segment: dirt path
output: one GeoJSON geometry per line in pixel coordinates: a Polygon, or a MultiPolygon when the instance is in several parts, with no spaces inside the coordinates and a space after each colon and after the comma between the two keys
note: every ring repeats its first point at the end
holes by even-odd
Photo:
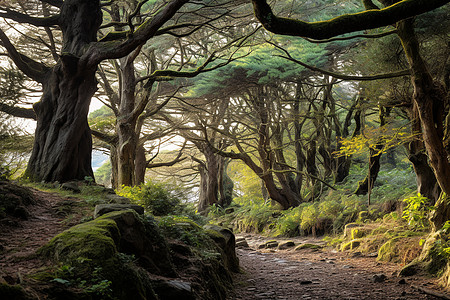
{"type": "MultiPolygon", "coordinates": [[[[357,256],[353,257],[336,251],[307,249],[298,251],[291,250],[273,251],[268,250],[258,251],[248,248],[246,249],[236,249],[244,272],[235,276],[235,292],[229,299],[263,299],[267,300],[274,299],[280,300],[295,299],[315,299],[319,300],[336,299],[356,300],[367,299],[373,300],[380,299],[412,299],[416,300],[423,299],[442,299],[419,291],[416,287],[431,289],[437,289],[435,282],[431,279],[416,277],[403,279],[396,276],[399,266],[394,264],[377,263],[375,258],[357,256]],[[382,280],[383,274],[387,279],[382,280]]],[[[247,237],[251,247],[255,247],[254,239],[247,237]]]]}
{"type": "Polygon", "coordinates": [[[30,213],[28,220],[21,220],[13,218],[4,219],[0,226],[0,278],[11,284],[19,283],[22,279],[22,276],[28,273],[32,270],[42,265],[42,261],[37,259],[30,259],[30,255],[34,254],[37,249],[47,243],[52,237],[73,225],[79,221],[79,217],[70,218],[73,206],[77,205],[76,200],[68,198],[61,198],[60,195],[38,191],[33,189],[32,191],[37,202],[36,205],[31,205],[27,208],[30,213]]]}

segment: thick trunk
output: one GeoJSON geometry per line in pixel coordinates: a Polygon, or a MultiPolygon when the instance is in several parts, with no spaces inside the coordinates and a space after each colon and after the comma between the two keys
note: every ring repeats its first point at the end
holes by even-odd
{"type": "Polygon", "coordinates": [[[111,172],[112,172],[111,177],[111,184],[112,188],[117,189],[119,188],[118,183],[118,166],[117,149],[115,145],[111,145],[110,152],[111,172]]]}
{"type": "Polygon", "coordinates": [[[143,145],[138,145],[136,149],[135,166],[135,184],[138,185],[143,184],[145,181],[145,174],[147,165],[145,153],[145,149],[143,145]]]}
{"type": "Polygon", "coordinates": [[[33,151],[25,175],[35,181],[58,181],[63,182],[75,179],[82,180],[87,176],[94,177],[91,165],[91,159],[92,143],[91,132],[88,125],[87,117],[90,100],[96,90],[95,70],[80,69],[77,58],[70,58],[70,62],[64,62],[53,68],[49,79],[44,86],[42,100],[34,105],[37,118],[37,124],[33,151]]]}
{"type": "Polygon", "coordinates": [[[128,56],[120,59],[121,79],[121,90],[119,110],[119,115],[120,117],[117,122],[116,127],[118,138],[117,157],[118,155],[118,183],[119,187],[124,186],[133,186],[136,184],[135,171],[135,166],[136,150],[138,141],[135,130],[136,128],[136,119],[132,114],[135,107],[135,84],[134,55],[133,53],[128,56]]]}
{"type": "MultiPolygon", "coordinates": [[[[445,149],[443,142],[444,133],[443,126],[443,118],[445,93],[442,86],[434,81],[419,51],[419,44],[414,31],[413,20],[409,19],[397,23],[397,30],[406,56],[412,72],[411,80],[414,88],[413,99],[418,111],[421,124],[423,139],[429,161],[441,189],[448,195],[450,194],[450,165],[448,159],[448,154],[445,149]]],[[[443,225],[442,221],[447,218],[448,205],[445,201],[441,201],[434,212],[434,216],[432,221],[435,221],[434,226],[438,229],[443,225]]]]}
{"type": "Polygon", "coordinates": [[[234,184],[230,177],[228,176],[227,172],[227,168],[230,161],[229,159],[226,159],[222,157],[219,157],[220,161],[219,176],[219,192],[220,196],[219,203],[222,207],[226,207],[230,205],[232,201],[233,190],[234,184]]]}
{"type": "Polygon", "coordinates": [[[96,41],[97,31],[102,21],[102,17],[99,0],[65,0],[61,8],[60,24],[63,34],[63,45],[60,63],[53,67],[43,85],[43,95],[40,101],[34,105],[37,119],[34,147],[25,175],[36,181],[58,181],[62,182],[75,179],[81,180],[88,176],[94,178],[91,163],[92,140],[87,118],[90,101],[96,90],[97,82],[95,76],[97,66],[86,66],[86,59],[80,59],[89,43],[96,41]]]}
{"type": "Polygon", "coordinates": [[[199,190],[199,201],[197,207],[198,212],[201,213],[205,212],[209,206],[207,195],[207,175],[205,166],[201,164],[200,166],[199,164],[200,183],[199,190]]]}
{"type": "Polygon", "coordinates": [[[198,211],[201,212],[208,208],[210,206],[214,204],[219,204],[219,181],[218,183],[219,175],[219,168],[220,170],[219,161],[221,158],[210,149],[206,147],[203,152],[205,159],[205,165],[200,166],[200,174],[201,178],[200,185],[200,194],[198,207],[198,211]]]}
{"type": "Polygon", "coordinates": [[[436,203],[439,198],[440,192],[441,190],[438,184],[435,176],[432,169],[428,163],[428,158],[424,152],[420,152],[418,153],[409,153],[408,157],[412,164],[416,175],[416,179],[418,191],[422,196],[426,197],[431,200],[431,204],[436,203]]]}

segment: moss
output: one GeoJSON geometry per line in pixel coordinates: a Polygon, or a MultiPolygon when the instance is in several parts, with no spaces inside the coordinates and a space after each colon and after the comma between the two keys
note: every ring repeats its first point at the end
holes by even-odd
{"type": "Polygon", "coordinates": [[[316,249],[316,250],[324,248],[323,247],[323,246],[315,244],[306,243],[304,244],[298,245],[294,250],[296,251],[306,249],[316,249]]]}
{"type": "Polygon", "coordinates": [[[46,245],[37,252],[48,258],[65,263],[72,263],[79,260],[86,259],[95,261],[108,259],[114,256],[117,252],[116,244],[119,240],[120,236],[119,230],[116,224],[113,220],[105,219],[98,219],[75,226],[57,235],[46,245]]]}
{"type": "Polygon", "coordinates": [[[341,251],[353,250],[354,249],[358,248],[361,244],[361,240],[351,240],[350,242],[344,243],[341,247],[341,251]]]}
{"type": "Polygon", "coordinates": [[[385,243],[379,248],[378,253],[377,260],[381,261],[392,262],[398,262],[398,254],[399,256],[397,244],[398,242],[401,238],[400,237],[396,237],[389,240],[385,243]]]}
{"type": "Polygon", "coordinates": [[[366,234],[366,232],[361,228],[355,228],[351,230],[351,238],[352,240],[361,238],[365,236],[366,234]]]}

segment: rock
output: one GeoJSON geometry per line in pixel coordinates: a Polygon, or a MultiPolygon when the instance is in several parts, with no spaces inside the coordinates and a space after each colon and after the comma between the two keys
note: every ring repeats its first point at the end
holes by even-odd
{"type": "Polygon", "coordinates": [[[122,196],[120,196],[114,193],[107,192],[104,197],[105,197],[109,204],[130,204],[130,199],[122,196]]]}
{"type": "Polygon", "coordinates": [[[236,246],[237,248],[246,249],[250,248],[246,240],[245,239],[241,239],[243,240],[236,241],[236,246]]]}
{"type": "Polygon", "coordinates": [[[295,247],[294,251],[297,251],[307,249],[311,249],[315,250],[322,249],[323,247],[323,246],[315,244],[305,243],[306,244],[297,245],[299,246],[295,247]]]}
{"type": "Polygon", "coordinates": [[[7,215],[11,216],[24,219],[28,219],[30,215],[26,207],[36,203],[36,201],[31,191],[27,188],[16,185],[6,181],[0,181],[0,219],[4,219],[7,215]]]}
{"type": "Polygon", "coordinates": [[[265,244],[265,248],[269,248],[267,249],[273,248],[277,248],[279,244],[277,241],[273,240],[269,241],[268,240],[265,244]]]}
{"type": "Polygon", "coordinates": [[[132,254],[140,258],[140,265],[149,270],[154,274],[170,276],[175,276],[174,266],[171,263],[168,246],[152,216],[147,216],[144,220],[133,210],[126,210],[124,211],[114,211],[101,216],[94,220],[110,219],[115,222],[120,232],[120,238],[118,250],[123,253],[132,254]]]}
{"type": "Polygon", "coordinates": [[[295,246],[295,243],[292,241],[284,241],[286,242],[281,242],[278,246],[278,250],[283,250],[291,248],[295,246]]]}
{"type": "Polygon", "coordinates": [[[388,277],[384,274],[376,274],[372,276],[372,278],[373,282],[378,283],[384,282],[387,278],[388,277]]]}
{"type": "Polygon", "coordinates": [[[203,228],[205,229],[207,234],[216,242],[223,251],[225,255],[225,267],[233,272],[240,272],[239,264],[239,260],[237,257],[235,249],[236,247],[235,237],[232,231],[228,229],[214,225],[205,225],[203,228]],[[214,233],[220,234],[218,235],[214,233]]]}
{"type": "Polygon", "coordinates": [[[81,193],[81,190],[78,185],[78,182],[74,181],[68,181],[70,182],[66,182],[61,185],[61,189],[63,190],[67,190],[72,192],[76,194],[81,193]]]}
{"type": "Polygon", "coordinates": [[[380,261],[394,262],[398,262],[400,261],[398,248],[397,244],[402,242],[401,241],[402,237],[396,237],[389,240],[385,243],[379,248],[378,253],[377,260],[380,261]]]}
{"type": "Polygon", "coordinates": [[[107,213],[109,213],[115,211],[121,211],[130,209],[136,211],[138,214],[143,215],[144,213],[144,208],[141,206],[133,204],[100,204],[95,206],[94,215],[94,219],[99,217],[107,213]]]}
{"type": "Polygon", "coordinates": [[[176,280],[167,280],[169,281],[164,281],[152,282],[155,292],[160,299],[169,300],[177,300],[182,299],[191,300],[195,300],[195,296],[192,290],[191,284],[187,282],[176,280]]]}

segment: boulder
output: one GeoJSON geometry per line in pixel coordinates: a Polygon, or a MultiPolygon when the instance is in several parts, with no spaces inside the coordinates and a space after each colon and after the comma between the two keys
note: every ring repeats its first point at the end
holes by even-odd
{"type": "Polygon", "coordinates": [[[74,181],[68,181],[70,182],[66,182],[62,184],[61,185],[61,189],[64,190],[70,191],[76,194],[81,193],[81,190],[78,185],[78,182],[74,181]]]}
{"type": "Polygon", "coordinates": [[[240,238],[242,239],[236,240],[236,248],[239,248],[246,249],[250,248],[245,238],[240,238]]]}
{"type": "Polygon", "coordinates": [[[295,243],[292,241],[283,241],[285,242],[281,242],[278,246],[278,250],[283,250],[291,248],[295,246],[295,243]]]}
{"type": "Polygon", "coordinates": [[[205,225],[204,228],[206,232],[218,245],[222,249],[224,253],[224,263],[226,268],[233,272],[240,272],[239,264],[239,260],[237,257],[235,249],[236,247],[235,236],[231,230],[219,226],[213,225],[205,225]]]}
{"type": "Polygon", "coordinates": [[[95,206],[94,215],[94,219],[105,214],[116,211],[121,211],[130,209],[136,211],[138,214],[143,215],[144,213],[144,208],[141,206],[133,204],[100,204],[95,206]]]}
{"type": "Polygon", "coordinates": [[[36,203],[36,201],[30,189],[16,185],[6,181],[0,181],[0,219],[4,218],[9,215],[15,217],[24,219],[28,219],[30,215],[26,207],[36,203]]]}
{"type": "Polygon", "coordinates": [[[178,280],[172,280],[164,281],[160,280],[162,281],[153,282],[154,289],[157,295],[162,295],[161,299],[168,300],[181,300],[179,299],[188,300],[194,300],[196,299],[194,294],[190,283],[178,280]]]}

